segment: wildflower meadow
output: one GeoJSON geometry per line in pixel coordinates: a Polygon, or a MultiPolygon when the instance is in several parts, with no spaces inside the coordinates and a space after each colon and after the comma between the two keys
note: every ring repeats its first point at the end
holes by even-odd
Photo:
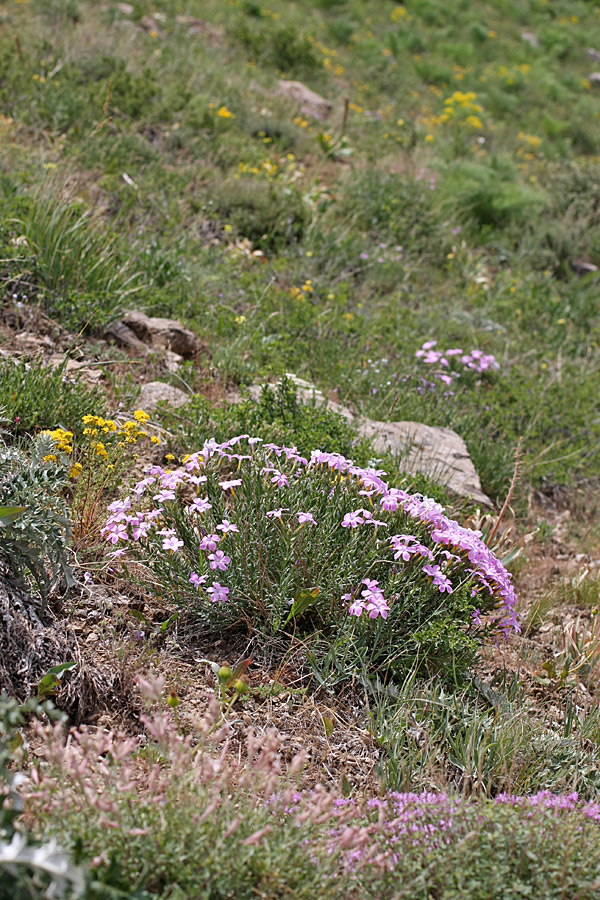
{"type": "Polygon", "coordinates": [[[594,900],[600,893],[600,435],[599,378],[600,14],[586,0],[405,0],[102,0],[9,0],[0,7],[0,900],[369,900],[594,900]]]}

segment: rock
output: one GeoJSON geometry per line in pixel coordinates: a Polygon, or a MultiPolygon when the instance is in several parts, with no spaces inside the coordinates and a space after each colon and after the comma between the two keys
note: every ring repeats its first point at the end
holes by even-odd
{"type": "Polygon", "coordinates": [[[149,382],[142,386],[137,406],[145,411],[153,410],[157,407],[159,403],[163,403],[174,408],[177,408],[187,404],[191,397],[178,388],[163,382],[149,382]]]}
{"type": "Polygon", "coordinates": [[[299,106],[302,113],[322,121],[328,118],[333,108],[332,103],[310,89],[300,82],[280,80],[277,89],[277,94],[287,98],[299,106]]]}
{"type": "Polygon", "coordinates": [[[586,79],[593,85],[600,88],[600,72],[594,72],[587,76],[589,77],[586,79]]]}
{"type": "Polygon", "coordinates": [[[538,48],[540,45],[539,40],[535,34],[531,32],[523,32],[521,35],[522,40],[529,44],[533,48],[538,48]]]}
{"type": "Polygon", "coordinates": [[[584,260],[578,259],[573,259],[570,263],[572,269],[576,274],[583,275],[590,274],[598,271],[598,267],[594,264],[584,260]]]}
{"type": "Polygon", "coordinates": [[[148,33],[156,36],[160,34],[160,29],[158,23],[155,18],[149,16],[145,16],[140,20],[139,25],[142,29],[148,33]]]}
{"type": "MultiPolygon", "coordinates": [[[[421,473],[431,478],[444,487],[462,497],[467,497],[490,509],[493,504],[482,490],[480,479],[470,458],[464,441],[453,429],[430,426],[416,422],[406,421],[387,423],[356,416],[345,406],[329,399],[311,383],[299,378],[292,373],[286,373],[286,378],[296,384],[298,397],[305,403],[315,402],[317,406],[326,405],[328,409],[356,425],[360,435],[371,440],[375,451],[379,453],[391,453],[400,457],[398,464],[400,470],[409,474],[421,473]]],[[[263,385],[251,385],[250,395],[256,399],[260,398],[263,385]]],[[[238,395],[229,397],[230,402],[237,402],[241,399],[238,395]]]]}
{"type": "Polygon", "coordinates": [[[194,334],[183,326],[180,321],[154,317],[149,317],[139,311],[129,311],[123,318],[122,323],[130,329],[140,341],[155,348],[167,349],[184,357],[193,356],[197,348],[197,342],[194,334]]]}
{"type": "Polygon", "coordinates": [[[593,48],[588,48],[587,53],[588,57],[593,61],[596,62],[600,62],[600,51],[597,50],[593,48]]]}
{"type": "Polygon", "coordinates": [[[189,34],[193,36],[203,34],[211,38],[215,38],[219,36],[219,34],[216,29],[203,20],[193,16],[183,15],[176,15],[176,23],[187,28],[189,34]]]}
{"type": "Polygon", "coordinates": [[[132,330],[121,321],[113,323],[107,330],[106,334],[114,338],[118,344],[136,350],[140,355],[145,356],[150,352],[150,348],[139,339],[132,330]]]}
{"type": "Polygon", "coordinates": [[[380,453],[387,452],[400,455],[399,468],[409,474],[422,473],[460,496],[471,498],[483,506],[491,507],[492,503],[482,490],[479,477],[469,456],[464,440],[453,429],[430,426],[420,423],[408,421],[387,423],[364,419],[359,426],[359,434],[370,439],[375,450],[380,453]]]}

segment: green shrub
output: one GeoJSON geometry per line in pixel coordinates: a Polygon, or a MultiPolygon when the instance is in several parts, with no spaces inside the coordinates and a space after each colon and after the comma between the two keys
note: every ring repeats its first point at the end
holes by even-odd
{"type": "Polygon", "coordinates": [[[31,576],[40,592],[46,596],[62,577],[70,579],[66,550],[70,530],[62,496],[68,479],[65,469],[56,462],[54,441],[49,435],[40,435],[25,451],[8,447],[0,441],[0,508],[15,509],[15,514],[0,524],[0,561],[13,577],[31,576]]]}
{"type": "Polygon", "coordinates": [[[540,191],[519,183],[512,167],[499,160],[494,160],[491,165],[483,165],[476,163],[463,163],[455,166],[447,174],[443,189],[449,205],[453,206],[461,219],[465,222],[471,221],[478,228],[489,226],[500,229],[511,225],[523,227],[536,222],[542,212],[548,205],[548,199],[540,191]]]}
{"type": "Polygon", "coordinates": [[[33,360],[29,363],[11,360],[0,360],[0,408],[7,420],[7,428],[12,435],[17,436],[36,430],[61,426],[77,434],[82,434],[82,416],[92,411],[102,414],[106,408],[106,399],[100,389],[88,387],[79,377],[67,375],[66,362],[54,368],[38,360],[33,360]]]}
{"type": "Polygon", "coordinates": [[[138,275],[129,261],[120,258],[114,238],[107,238],[99,224],[93,221],[91,213],[61,198],[51,190],[45,195],[31,199],[27,215],[17,223],[35,257],[35,277],[49,291],[45,302],[52,313],[55,306],[65,314],[60,302],[69,296],[70,313],[66,319],[65,325],[79,327],[88,324],[82,314],[78,313],[75,292],[92,294],[97,297],[98,321],[118,315],[125,302],[139,287],[138,275]]]}
{"type": "MultiPolygon", "coordinates": [[[[37,752],[42,761],[27,789],[27,809],[41,839],[55,838],[73,849],[76,862],[92,864],[90,899],[132,895],[148,900],[181,900],[192,897],[202,900],[253,900],[257,895],[267,900],[395,900],[400,884],[405,896],[446,900],[516,900],[523,897],[593,900],[597,895],[600,848],[597,804],[580,802],[575,795],[539,793],[529,797],[504,794],[494,800],[464,799],[443,793],[391,793],[360,800],[320,787],[302,791],[281,769],[284,748],[271,730],[259,737],[247,730],[233,755],[224,742],[229,730],[215,701],[198,725],[199,740],[195,745],[180,734],[171,715],[144,716],[145,741],[127,738],[100,730],[74,729],[65,748],[57,732],[48,732],[37,752]]],[[[147,694],[155,696],[164,689],[164,679],[137,680],[147,694]]],[[[289,761],[291,776],[302,768],[303,753],[289,761]]]]}
{"type": "Polygon", "coordinates": [[[365,463],[371,454],[367,446],[362,449],[358,448],[356,431],[347,421],[327,408],[313,403],[303,403],[298,400],[296,387],[293,381],[284,377],[277,385],[266,385],[259,398],[248,397],[238,403],[216,408],[199,398],[194,398],[183,410],[179,410],[172,418],[165,410],[165,424],[169,428],[176,423],[178,444],[187,450],[200,444],[207,433],[214,434],[217,439],[225,440],[228,434],[249,432],[265,440],[280,443],[294,443],[302,454],[308,455],[315,446],[327,452],[337,450],[345,455],[356,455],[357,449],[361,459],[365,463]]]}
{"type": "Polygon", "coordinates": [[[252,56],[254,60],[273,67],[283,74],[301,77],[308,77],[320,69],[320,63],[312,44],[306,36],[298,32],[293,25],[262,25],[259,29],[251,27],[245,22],[239,22],[232,28],[232,34],[246,49],[252,56]]]}
{"type": "Polygon", "coordinates": [[[393,242],[417,253],[441,255],[443,249],[439,224],[424,184],[411,177],[386,173],[375,169],[367,171],[353,178],[346,190],[343,202],[343,211],[352,216],[354,228],[368,233],[372,240],[393,242]]]}
{"type": "Polygon", "coordinates": [[[283,189],[265,179],[260,178],[252,179],[241,178],[236,180],[230,180],[221,185],[215,185],[211,192],[212,207],[228,224],[232,225],[238,235],[249,240],[258,247],[272,249],[298,241],[301,237],[309,220],[309,211],[298,192],[293,189],[283,189]]]}
{"type": "Polygon", "coordinates": [[[424,790],[433,783],[461,794],[475,793],[496,796],[502,792],[526,794],[547,790],[557,793],[578,792],[580,796],[595,799],[600,789],[598,748],[581,733],[561,733],[556,724],[544,722],[516,691],[501,692],[474,677],[471,685],[463,691],[452,693],[436,682],[422,683],[410,677],[397,689],[374,684],[371,689],[376,698],[372,729],[384,753],[380,773],[388,790],[424,790]]]}

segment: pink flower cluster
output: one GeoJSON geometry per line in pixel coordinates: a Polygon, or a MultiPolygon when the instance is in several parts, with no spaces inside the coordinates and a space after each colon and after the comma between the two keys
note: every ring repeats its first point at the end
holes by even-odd
{"type": "MultiPolygon", "coordinates": [[[[286,511],[297,523],[296,528],[317,529],[320,525],[313,513],[302,509],[293,510],[293,487],[302,475],[328,470],[336,476],[331,490],[346,489],[355,480],[358,495],[367,499],[372,509],[358,508],[344,515],[338,526],[347,534],[364,525],[372,525],[374,537],[379,529],[388,527],[387,516],[400,511],[418,524],[417,534],[394,534],[381,544],[390,548],[395,562],[423,564],[420,571],[440,593],[451,594],[456,588],[451,575],[457,571],[462,582],[470,581],[472,598],[485,592],[495,600],[495,608],[487,616],[489,622],[504,630],[519,630],[515,612],[516,598],[510,574],[483,541],[481,533],[461,526],[446,516],[442,506],[429,498],[390,487],[383,478],[385,471],[358,466],[340,454],[315,450],[307,461],[296,448],[263,443],[259,438],[239,435],[223,443],[208,440],[200,450],[186,458],[181,468],[169,472],[156,465],[134,487],[129,497],[111,504],[103,534],[109,543],[120,546],[111,555],[122,556],[127,541],[140,542],[154,533],[162,537],[162,550],[172,554],[185,552],[184,540],[173,529],[160,528],[165,512],[175,500],[179,486],[190,485],[198,495],[208,476],[203,471],[212,457],[236,463],[240,473],[239,477],[217,482],[235,510],[235,490],[243,485],[243,467],[258,466],[268,485],[289,492],[291,507],[265,510],[266,521],[283,523],[286,511]],[[132,502],[142,504],[154,489],[152,508],[132,510],[132,502]],[[249,446],[249,453],[237,452],[244,440],[249,446]],[[275,467],[268,463],[272,455],[282,461],[275,467]],[[426,546],[419,534],[425,534],[431,546],[426,546]]],[[[213,602],[228,600],[229,588],[216,582],[206,589],[207,574],[226,572],[232,561],[219,544],[229,535],[238,532],[238,526],[227,517],[211,529],[202,527],[202,519],[212,507],[208,497],[196,496],[184,510],[199,537],[197,545],[205,554],[205,574],[191,572],[190,583],[205,591],[213,602]]],[[[386,618],[390,608],[377,581],[365,578],[358,588],[345,595],[351,615],[359,617],[364,610],[370,618],[386,618]]]]}
{"type": "Polygon", "coordinates": [[[390,609],[388,605],[378,581],[366,578],[361,582],[364,587],[359,596],[354,597],[352,593],[345,594],[341,599],[349,604],[348,613],[359,618],[365,610],[371,619],[379,617],[386,619],[390,609]]]}
{"type": "MultiPolygon", "coordinates": [[[[435,349],[438,341],[430,340],[424,343],[420,349],[416,351],[415,356],[427,365],[436,365],[450,370],[451,366],[450,360],[454,359],[462,365],[463,369],[469,369],[479,373],[497,370],[501,367],[493,354],[485,354],[480,350],[476,349],[466,353],[460,348],[450,348],[446,350],[435,349]]],[[[450,383],[452,379],[459,376],[458,372],[449,370],[448,374],[439,373],[444,376],[445,383],[450,383]]]]}

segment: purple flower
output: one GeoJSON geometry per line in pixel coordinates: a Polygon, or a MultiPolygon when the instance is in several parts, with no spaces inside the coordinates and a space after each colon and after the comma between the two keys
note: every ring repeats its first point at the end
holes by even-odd
{"type": "Polygon", "coordinates": [[[211,569],[217,569],[222,571],[226,571],[227,567],[231,561],[230,557],[226,555],[220,549],[215,552],[208,555],[209,563],[211,569]]]}
{"type": "Polygon", "coordinates": [[[217,525],[217,530],[222,531],[224,536],[225,535],[231,532],[239,532],[237,525],[228,521],[229,520],[223,519],[221,524],[217,525]]]}
{"type": "Polygon", "coordinates": [[[353,529],[364,523],[364,519],[360,516],[360,511],[354,511],[356,512],[351,512],[345,515],[343,519],[341,524],[343,528],[351,528],[353,529]]]}
{"type": "Polygon", "coordinates": [[[197,476],[193,475],[188,475],[187,479],[189,483],[191,483],[197,486],[207,481],[207,476],[201,475],[197,476]]]}
{"type": "Polygon", "coordinates": [[[271,483],[275,484],[279,487],[285,487],[289,486],[289,482],[287,476],[275,468],[270,471],[273,473],[271,479],[271,483]]]}
{"type": "Polygon", "coordinates": [[[304,512],[300,512],[298,515],[298,521],[300,525],[304,525],[305,523],[309,523],[314,526],[317,524],[312,514],[304,512]]]}
{"type": "Polygon", "coordinates": [[[189,577],[189,581],[193,586],[199,587],[207,581],[206,576],[201,576],[194,572],[192,572],[189,577]]]}
{"type": "Polygon", "coordinates": [[[106,527],[103,531],[106,535],[106,540],[114,545],[121,540],[124,541],[128,540],[127,525],[123,522],[117,522],[106,527]]]}
{"type": "Polygon", "coordinates": [[[230,489],[232,490],[236,487],[240,486],[242,483],[242,479],[236,479],[232,480],[219,482],[220,487],[225,491],[230,489]]]}
{"type": "Polygon", "coordinates": [[[438,589],[441,592],[453,593],[453,588],[450,580],[441,570],[440,566],[436,565],[429,565],[423,567],[422,571],[433,578],[433,583],[438,589]]]}
{"type": "Polygon", "coordinates": [[[229,592],[229,588],[221,585],[217,582],[213,582],[211,587],[207,588],[207,592],[211,598],[211,602],[227,602],[229,592]]]}
{"type": "Polygon", "coordinates": [[[170,500],[175,499],[175,493],[173,490],[163,489],[158,494],[154,495],[153,499],[158,503],[164,503],[170,500]]]}
{"type": "Polygon", "coordinates": [[[283,509],[285,508],[274,509],[276,510],[267,511],[266,514],[267,518],[277,518],[281,520],[283,511],[287,511],[283,509]]]}
{"type": "Polygon", "coordinates": [[[208,498],[195,498],[189,507],[190,511],[195,512],[202,514],[208,510],[212,508],[212,504],[208,500],[208,498]]]}
{"type": "Polygon", "coordinates": [[[120,548],[109,553],[108,556],[113,559],[115,559],[121,557],[126,552],[126,548],[120,548]]]}
{"type": "Polygon", "coordinates": [[[164,550],[169,550],[173,552],[178,550],[184,546],[184,542],[179,539],[174,535],[172,536],[166,537],[163,539],[162,548],[164,550]]]}
{"type": "Polygon", "coordinates": [[[206,534],[201,540],[199,545],[201,550],[215,551],[218,544],[221,538],[220,535],[214,534],[206,534]]]}

